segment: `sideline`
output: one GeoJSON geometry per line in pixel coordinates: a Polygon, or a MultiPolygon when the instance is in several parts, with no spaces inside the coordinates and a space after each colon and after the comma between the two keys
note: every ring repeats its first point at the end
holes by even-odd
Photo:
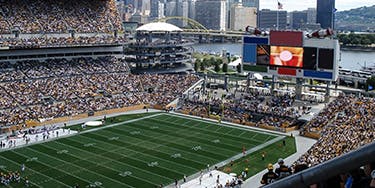
{"type": "MultiPolygon", "coordinates": [[[[145,119],[161,115],[162,113],[157,113],[159,114],[155,114],[148,116],[146,116],[141,118],[133,119],[117,123],[92,129],[79,132],[78,131],[70,130],[71,133],[69,134],[62,135],[58,137],[56,137],[56,136],[49,139],[37,141],[34,141],[34,137],[30,139],[34,142],[27,143],[29,144],[23,143],[14,147],[8,148],[4,148],[0,149],[0,153],[2,152],[11,150],[25,147],[48,142],[53,141],[58,139],[63,138],[74,136],[81,134],[99,130],[116,126],[123,124],[129,123],[145,119]]],[[[127,113],[130,114],[136,114],[141,113],[137,111],[131,111],[135,113],[127,113]]],[[[90,120],[86,120],[87,118],[83,119],[85,120],[80,120],[82,124],[82,122],[90,121],[90,120]]],[[[98,117],[91,117],[93,118],[89,118],[92,120],[97,120],[98,117]]],[[[112,115],[107,117],[119,116],[116,114],[110,114],[112,115]]],[[[63,132],[62,129],[58,129],[59,132],[63,132]]],[[[152,112],[160,112],[156,110],[152,112]]],[[[77,124],[72,124],[68,126],[75,125],[77,124]]],[[[68,132],[68,130],[63,130],[66,132],[68,132]]],[[[142,113],[144,113],[143,111],[142,109],[142,113]]],[[[51,126],[53,125],[48,125],[51,126]]]]}

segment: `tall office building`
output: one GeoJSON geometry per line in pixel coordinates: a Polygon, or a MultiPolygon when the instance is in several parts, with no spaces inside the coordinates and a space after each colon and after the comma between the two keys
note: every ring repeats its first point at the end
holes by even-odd
{"type": "Polygon", "coordinates": [[[322,29],[323,28],[334,28],[334,20],[335,4],[335,0],[317,0],[317,23],[320,23],[322,29]]]}
{"type": "Polygon", "coordinates": [[[163,1],[161,0],[152,0],[151,3],[150,19],[152,20],[156,20],[164,17],[164,5],[165,5],[163,1]]]}
{"type": "Polygon", "coordinates": [[[244,31],[247,26],[256,27],[257,27],[257,17],[256,13],[257,9],[256,7],[244,7],[241,3],[237,3],[239,4],[232,5],[230,12],[230,30],[240,30],[244,31]]]}
{"type": "Polygon", "coordinates": [[[316,23],[316,21],[317,13],[316,8],[308,8],[307,11],[307,23],[316,23]]]}
{"type": "MultiPolygon", "coordinates": [[[[165,16],[168,17],[188,17],[188,12],[189,10],[188,5],[188,1],[186,0],[168,0],[165,5],[165,16]]],[[[180,20],[174,19],[167,22],[170,23],[180,27],[184,27],[187,26],[187,21],[185,20],[180,20]]]]}
{"type": "Polygon", "coordinates": [[[278,25],[278,29],[285,29],[287,25],[287,11],[280,11],[267,9],[263,9],[259,11],[258,12],[258,27],[262,29],[270,29],[274,30],[277,29],[277,23],[278,25]],[[277,22],[277,17],[279,18],[279,22],[277,22]]]}
{"type": "Polygon", "coordinates": [[[243,6],[248,7],[256,7],[258,11],[259,9],[259,0],[242,0],[242,2],[243,6]]]}
{"type": "Polygon", "coordinates": [[[292,29],[302,29],[306,27],[307,21],[307,11],[295,11],[290,14],[290,25],[292,29]]]}
{"type": "Polygon", "coordinates": [[[206,27],[206,28],[214,30],[226,30],[227,26],[227,17],[226,0],[197,0],[196,3],[196,21],[197,21],[206,27]]]}
{"type": "Polygon", "coordinates": [[[196,5],[196,0],[189,0],[188,3],[188,17],[191,19],[195,20],[196,16],[196,12],[195,7],[196,7],[195,3],[196,5]]]}

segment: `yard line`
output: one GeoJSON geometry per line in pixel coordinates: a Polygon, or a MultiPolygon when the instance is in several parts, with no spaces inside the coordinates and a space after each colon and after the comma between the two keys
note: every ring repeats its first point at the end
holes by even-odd
{"type": "MultiPolygon", "coordinates": [[[[59,183],[67,187],[73,187],[70,185],[68,185],[62,182],[51,177],[41,173],[37,171],[30,168],[27,168],[31,171],[36,172],[33,174],[39,174],[43,176],[49,178],[47,179],[51,179],[58,183],[59,183]]],[[[0,155],[0,157],[4,159],[5,160],[17,165],[17,166],[21,166],[21,164],[19,163],[4,157],[0,155]]],[[[33,184],[38,187],[42,187],[36,184],[31,181],[29,181],[33,184]]]]}
{"type": "MultiPolygon", "coordinates": [[[[56,157],[50,155],[39,151],[31,148],[29,147],[25,148],[28,149],[34,152],[38,153],[42,155],[44,155],[50,158],[53,158],[62,162],[63,163],[71,165],[79,168],[83,170],[81,171],[86,171],[90,173],[92,173],[98,176],[100,176],[104,178],[108,179],[112,181],[120,184],[127,187],[134,187],[129,185],[114,179],[101,174],[97,173],[93,171],[83,167],[69,162],[56,157]]],[[[55,151],[59,151],[54,149],[48,146],[43,146],[49,148],[55,151]]],[[[82,178],[80,179],[85,180],[91,183],[88,184],[94,183],[82,178]]],[[[68,153],[66,154],[69,155],[74,156],[68,153]]],[[[75,176],[75,177],[80,178],[79,176],[75,176]]],[[[106,167],[104,168],[108,168],[110,169],[112,168],[106,167]]],[[[117,172],[119,172],[113,169],[111,169],[117,172]]],[[[48,164],[47,166],[49,166],[48,164]]],[[[102,187],[101,185],[100,187],[102,187]]]]}
{"type": "MultiPolygon", "coordinates": [[[[269,132],[265,132],[268,130],[266,130],[263,132],[259,130],[255,130],[248,126],[235,125],[225,124],[227,123],[222,123],[219,125],[223,126],[240,129],[258,133],[270,135],[275,136],[280,136],[280,134],[271,133],[269,132]]],[[[202,122],[208,123],[215,124],[215,121],[210,119],[209,120],[205,119],[200,119],[196,117],[179,113],[172,112],[164,115],[172,116],[176,116],[182,118],[189,119],[202,122]]]]}
{"type": "MultiPolygon", "coordinates": [[[[170,136],[188,140],[191,137],[191,134],[189,133],[193,132],[193,134],[198,131],[193,129],[185,128],[181,128],[168,126],[168,128],[169,130],[164,130],[165,132],[169,132],[168,136],[170,136]],[[178,137],[174,135],[186,135],[186,137],[178,137]],[[179,132],[176,132],[177,130],[179,132]],[[188,133],[186,134],[183,133],[188,133]],[[174,129],[172,130],[170,129],[174,129]],[[175,129],[176,131],[174,131],[175,129]]],[[[236,147],[243,144],[243,142],[247,141],[246,139],[242,139],[242,141],[240,142],[238,141],[230,140],[230,142],[236,142],[235,144],[223,143],[221,144],[224,146],[232,147],[236,147]]],[[[213,136],[205,134],[204,137],[197,138],[197,139],[201,139],[209,143],[213,140],[212,139],[216,139],[219,137],[212,135],[213,136]],[[211,137],[211,139],[207,139],[205,138],[207,137],[211,137]]],[[[137,129],[137,130],[141,129],[143,131],[144,129],[139,128],[144,126],[140,126],[135,127],[134,125],[133,129],[137,129]]],[[[153,125],[149,123],[150,122],[145,122],[144,125],[151,125],[149,126],[153,125]]],[[[220,148],[220,149],[230,151],[224,148],[220,148]]],[[[120,130],[119,128],[115,128],[116,130],[120,130]]],[[[198,132],[198,134],[203,134],[200,132],[198,132]]],[[[193,141],[189,140],[191,142],[196,142],[194,141],[193,141]]],[[[159,133],[162,134],[167,134],[165,133],[159,133]]],[[[209,145],[211,147],[213,145],[209,145]]],[[[147,130],[146,130],[144,131],[149,131],[147,130]]],[[[204,145],[208,145],[208,144],[206,144],[204,145]]],[[[228,140],[227,138],[226,140],[228,140]]],[[[233,152],[232,150],[231,152],[233,152]]]]}
{"type": "MultiPolygon", "coordinates": [[[[94,140],[95,140],[95,141],[103,143],[109,145],[113,145],[118,147],[120,147],[111,143],[104,142],[100,140],[93,138],[89,138],[94,140]]],[[[175,172],[175,173],[179,174],[182,173],[181,172],[173,170],[173,169],[166,168],[164,167],[159,166],[157,167],[162,168],[166,170],[175,172]]],[[[133,159],[142,163],[146,164],[148,164],[143,161],[136,158],[133,158],[133,159]]],[[[124,142],[117,140],[119,142],[124,143],[124,142]]],[[[101,136],[103,135],[96,134],[96,135],[101,136]]],[[[124,156],[123,154],[119,154],[119,155],[124,156]]],[[[159,158],[155,156],[153,156],[156,158],[159,158]]],[[[182,176],[183,174],[183,173],[181,174],[182,176]]],[[[95,147],[97,146],[92,146],[95,147]]],[[[77,142],[79,142],[78,140],[77,142]]],[[[168,153],[167,155],[169,155],[168,153]]],[[[171,180],[173,180],[172,178],[171,180]]]]}
{"type": "MultiPolygon", "coordinates": [[[[164,154],[169,155],[171,154],[167,153],[166,153],[156,149],[160,147],[166,147],[170,148],[174,150],[185,151],[185,153],[195,154],[193,155],[195,156],[200,156],[198,157],[202,158],[206,158],[210,160],[212,160],[212,158],[204,157],[200,157],[201,156],[201,155],[194,153],[192,153],[186,150],[182,150],[177,148],[172,147],[161,144],[156,144],[159,146],[151,148],[146,148],[153,151],[157,151],[164,154]]],[[[191,159],[182,157],[180,157],[189,161],[193,161],[200,164],[204,165],[206,165],[198,161],[191,159]]],[[[162,135],[158,137],[151,137],[154,138],[165,137],[165,135],[162,135]]],[[[138,151],[127,148],[125,149],[129,150],[133,150],[132,151],[136,152],[138,151]]],[[[183,139],[181,138],[177,138],[179,139],[175,139],[174,141],[181,140],[183,139]]],[[[121,135],[121,134],[110,132],[112,134],[121,135]]],[[[145,142],[149,142],[152,143],[148,140],[143,141],[145,142]]],[[[132,143],[125,142],[121,142],[124,143],[130,144],[132,143]]],[[[148,155],[152,156],[153,155],[147,154],[148,155]]],[[[196,133],[194,134],[198,134],[200,133],[196,133]]],[[[99,135],[97,136],[101,136],[103,135],[99,135]]],[[[143,152],[142,154],[144,154],[143,152]]],[[[155,155],[154,157],[156,157],[155,155]]],[[[178,162],[177,164],[179,164],[178,162]]]]}
{"type": "MultiPolygon", "coordinates": [[[[100,156],[101,158],[105,158],[109,160],[110,161],[117,163],[121,163],[122,165],[129,166],[131,167],[147,173],[153,174],[157,176],[161,177],[165,179],[171,179],[169,180],[173,181],[173,179],[163,176],[154,173],[137,167],[129,164],[128,163],[124,163],[117,161],[114,160],[105,156],[100,155],[95,153],[90,152],[86,150],[83,150],[77,147],[66,144],[60,142],[58,143],[69,147],[74,148],[77,150],[83,151],[84,152],[88,152],[92,154],[93,155],[100,156]]],[[[143,181],[145,181],[152,184],[156,184],[155,183],[145,180],[143,181]]],[[[79,141],[75,140],[74,142],[76,142],[85,144],[79,141]]],[[[117,154],[126,157],[127,157],[126,155],[122,154],[117,154]]],[[[91,147],[95,147],[97,148],[99,147],[93,146],[91,147]]],[[[101,149],[100,147],[99,149],[101,149]]],[[[132,159],[134,159],[133,157],[132,159]]],[[[116,171],[115,169],[114,171],[116,171]]]]}
{"type": "Polygon", "coordinates": [[[243,132],[237,136],[242,136],[244,134],[248,132],[246,131],[243,132]]]}
{"type": "MultiPolygon", "coordinates": [[[[216,132],[218,129],[214,132],[205,128],[195,127],[187,127],[190,129],[198,129],[202,131],[206,131],[212,133],[213,133],[224,136],[228,136],[234,139],[234,138],[237,139],[248,141],[251,140],[260,144],[261,143],[262,143],[261,141],[257,140],[248,139],[240,137],[233,135],[228,135],[224,133],[216,132]]],[[[167,123],[177,125],[179,124],[175,124],[170,122],[164,122],[167,123]]],[[[220,128],[223,127],[222,125],[220,128]]],[[[231,128],[233,128],[232,126],[231,128]]],[[[249,131],[248,129],[247,131],[249,131]]]]}
{"type": "MultiPolygon", "coordinates": [[[[38,161],[35,162],[42,164],[51,168],[52,169],[54,169],[58,171],[61,171],[67,174],[68,176],[69,174],[70,173],[61,169],[58,169],[54,167],[49,165],[46,163],[42,163],[38,161]]],[[[77,176],[74,176],[74,177],[83,181],[89,184],[93,183],[88,181],[87,180],[77,176]]],[[[30,158],[30,157],[24,154],[18,152],[10,151],[13,152],[24,157],[29,158],[30,158]]],[[[25,148],[30,148],[28,147],[27,147],[25,148]]],[[[102,187],[101,185],[100,187],[102,187]]]]}
{"type": "MultiPolygon", "coordinates": [[[[171,143],[173,144],[184,147],[192,147],[187,145],[180,143],[172,142],[168,139],[169,140],[163,139],[158,139],[155,137],[144,135],[141,136],[151,138],[165,142],[171,143]]],[[[191,135],[184,139],[188,142],[186,143],[192,143],[196,145],[204,145],[209,148],[215,147],[210,145],[204,143],[191,140],[187,140],[190,138],[188,137],[194,137],[191,135]]],[[[224,155],[221,155],[221,152],[217,153],[211,152],[213,151],[217,151],[218,148],[216,146],[215,149],[217,150],[208,151],[204,151],[206,152],[214,154],[220,156],[224,157],[224,155]]],[[[220,148],[224,153],[224,150],[229,153],[227,154],[232,154],[233,152],[234,151],[223,148],[220,148]]],[[[141,130],[145,132],[151,132],[137,127],[131,127],[137,130],[141,130]]],[[[168,136],[173,138],[178,139],[179,137],[171,135],[168,135],[168,136]]],[[[117,130],[125,132],[124,131],[124,130],[117,129],[115,128],[117,130]]],[[[196,133],[199,134],[200,134],[200,132],[196,133]]]]}

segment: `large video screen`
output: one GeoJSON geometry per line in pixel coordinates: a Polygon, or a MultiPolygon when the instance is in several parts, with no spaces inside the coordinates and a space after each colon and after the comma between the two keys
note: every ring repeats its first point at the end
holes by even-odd
{"type": "Polygon", "coordinates": [[[304,47],[303,58],[303,69],[313,70],[317,70],[317,48],[311,47],[304,47]]]}
{"type": "Polygon", "coordinates": [[[270,46],[268,45],[257,45],[257,65],[267,65],[267,67],[270,63],[270,46]]]}
{"type": "Polygon", "coordinates": [[[333,69],[334,57],[334,50],[332,49],[319,49],[319,54],[318,61],[319,59],[318,67],[322,69],[333,69]]]}
{"type": "Polygon", "coordinates": [[[302,68],[303,66],[303,48],[299,47],[294,47],[276,46],[271,46],[270,65],[272,66],[289,67],[293,67],[302,68]]]}

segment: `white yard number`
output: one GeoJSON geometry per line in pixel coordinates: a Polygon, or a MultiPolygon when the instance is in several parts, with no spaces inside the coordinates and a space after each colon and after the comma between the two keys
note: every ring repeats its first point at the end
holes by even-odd
{"type": "Polygon", "coordinates": [[[119,173],[120,176],[124,177],[132,175],[132,172],[128,171],[123,172],[119,173]]]}
{"type": "Polygon", "coordinates": [[[88,143],[83,145],[85,146],[83,147],[90,147],[95,145],[95,143],[88,143]]]}
{"type": "Polygon", "coordinates": [[[39,159],[36,157],[31,157],[33,158],[29,158],[25,161],[28,162],[37,161],[39,159]]]}
{"type": "Polygon", "coordinates": [[[171,155],[171,158],[180,158],[182,155],[180,153],[176,153],[176,154],[171,155]]]}
{"type": "Polygon", "coordinates": [[[218,139],[211,141],[214,143],[220,143],[220,140],[218,139]]]}
{"type": "Polygon", "coordinates": [[[120,138],[118,137],[110,137],[112,138],[108,138],[108,140],[113,141],[114,140],[118,140],[120,138]]]}
{"type": "Polygon", "coordinates": [[[138,135],[142,133],[139,131],[133,131],[129,133],[132,135],[138,135]]]}
{"type": "Polygon", "coordinates": [[[61,150],[56,152],[58,153],[56,154],[65,154],[69,152],[68,150],[61,150]]]}
{"type": "Polygon", "coordinates": [[[193,149],[192,150],[196,151],[201,150],[202,150],[201,146],[195,146],[191,148],[193,149]]]}
{"type": "Polygon", "coordinates": [[[152,163],[148,163],[149,168],[150,167],[154,167],[159,165],[158,162],[150,162],[152,163]]]}

